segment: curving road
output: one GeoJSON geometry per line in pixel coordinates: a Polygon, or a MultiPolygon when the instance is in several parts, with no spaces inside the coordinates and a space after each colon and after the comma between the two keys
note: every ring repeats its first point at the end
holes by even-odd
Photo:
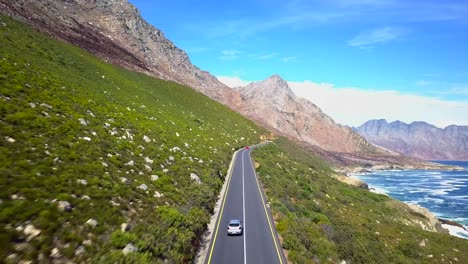
{"type": "Polygon", "coordinates": [[[220,264],[248,263],[255,264],[276,264],[274,263],[286,264],[285,258],[278,239],[275,227],[268,209],[265,205],[265,195],[259,185],[250,156],[251,149],[244,149],[237,152],[231,174],[228,179],[227,188],[223,199],[213,235],[205,263],[220,264]],[[239,236],[227,236],[227,222],[231,219],[241,219],[244,229],[243,235],[239,236]]]}

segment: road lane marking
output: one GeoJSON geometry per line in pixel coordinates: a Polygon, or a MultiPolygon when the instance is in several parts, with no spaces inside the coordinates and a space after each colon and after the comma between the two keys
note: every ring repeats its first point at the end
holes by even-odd
{"type": "Polygon", "coordinates": [[[247,262],[246,257],[246,233],[245,212],[245,193],[244,176],[245,172],[244,163],[244,155],[246,151],[244,150],[242,154],[242,182],[243,208],[243,231],[244,249],[244,264],[248,263],[247,262]]]}
{"type": "Polygon", "coordinates": [[[207,264],[210,264],[213,252],[215,245],[218,232],[220,223],[223,215],[224,206],[225,204],[226,198],[228,194],[232,176],[235,164],[235,160],[237,160],[237,153],[234,158],[234,162],[229,175],[225,193],[223,199],[221,206],[220,212],[218,216],[218,220],[216,226],[216,228],[212,244],[210,252],[209,257],[207,264]]]}
{"type": "MultiPolygon", "coordinates": [[[[253,170],[259,193],[261,197],[262,202],[264,209],[265,215],[266,215],[270,230],[275,246],[278,258],[281,264],[283,264],[283,259],[280,253],[278,245],[278,242],[275,235],[274,234],[272,226],[265,203],[265,201],[257,178],[255,169],[252,162],[251,162],[252,170],[253,170]]],[[[249,150],[249,158],[251,161],[250,155],[251,152],[249,150]]]]}

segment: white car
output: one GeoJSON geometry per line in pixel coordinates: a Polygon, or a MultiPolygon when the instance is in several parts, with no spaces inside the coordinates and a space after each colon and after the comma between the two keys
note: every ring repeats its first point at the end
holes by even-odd
{"type": "Polygon", "coordinates": [[[227,234],[230,235],[242,235],[243,230],[242,229],[242,225],[240,220],[234,219],[228,222],[227,230],[227,234]]]}

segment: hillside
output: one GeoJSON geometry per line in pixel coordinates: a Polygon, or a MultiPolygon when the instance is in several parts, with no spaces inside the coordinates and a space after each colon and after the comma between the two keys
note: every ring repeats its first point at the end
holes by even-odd
{"type": "Polygon", "coordinates": [[[140,263],[186,263],[192,260],[215,203],[234,149],[257,142],[264,130],[256,126],[249,120],[187,87],[125,70],[103,62],[80,49],[48,38],[9,18],[0,15],[0,172],[0,262],[17,263],[21,260],[32,260],[49,263],[58,262],[112,263],[130,261],[140,263]],[[135,246],[138,252],[124,256],[121,249],[131,249],[130,243],[135,246]]]}
{"type": "Polygon", "coordinates": [[[402,154],[428,160],[468,160],[468,126],[449,126],[443,129],[434,126],[423,122],[414,122],[409,124],[399,121],[388,123],[385,119],[379,120],[371,120],[356,128],[354,130],[370,142],[402,154]]]}
{"type": "Polygon", "coordinates": [[[433,231],[441,226],[434,219],[430,220],[420,212],[413,211],[405,204],[383,195],[373,193],[357,187],[351,187],[329,176],[335,174],[320,160],[306,152],[299,146],[284,139],[279,139],[274,143],[255,150],[253,154],[258,173],[266,193],[281,239],[283,248],[287,251],[288,260],[292,263],[340,263],[344,260],[348,263],[468,263],[468,240],[436,232],[423,231],[420,227],[433,231]]]}

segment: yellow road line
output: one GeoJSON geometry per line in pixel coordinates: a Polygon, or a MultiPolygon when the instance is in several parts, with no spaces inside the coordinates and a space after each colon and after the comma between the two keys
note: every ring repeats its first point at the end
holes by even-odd
{"type": "Polygon", "coordinates": [[[226,199],[228,193],[231,180],[233,171],[234,169],[235,161],[237,158],[237,150],[235,153],[234,161],[232,164],[228,179],[228,181],[221,206],[220,212],[218,216],[218,220],[216,226],[216,230],[214,236],[213,241],[210,252],[209,257],[207,264],[210,264],[217,236],[219,228],[220,223],[222,218],[224,207],[226,199]]]}
{"type": "Polygon", "coordinates": [[[257,177],[256,171],[253,165],[252,160],[250,156],[250,150],[249,153],[249,157],[251,161],[251,165],[255,175],[255,178],[257,185],[262,201],[264,209],[267,219],[270,229],[271,234],[274,241],[275,247],[277,254],[279,260],[281,264],[283,264],[283,260],[279,251],[278,243],[275,235],[274,234],[272,226],[269,215],[268,214],[263,195],[261,190],[259,184],[257,177]]]}

